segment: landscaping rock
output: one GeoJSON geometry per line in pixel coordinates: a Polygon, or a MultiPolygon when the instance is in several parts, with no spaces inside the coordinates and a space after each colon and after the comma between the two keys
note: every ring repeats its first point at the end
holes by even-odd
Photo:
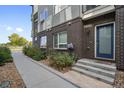
{"type": "Polygon", "coordinates": [[[119,88],[124,88],[124,71],[118,71],[117,70],[115,79],[114,83],[114,87],[119,88]]]}
{"type": "Polygon", "coordinates": [[[10,88],[10,81],[5,81],[0,84],[0,88],[10,88]]]}
{"type": "Polygon", "coordinates": [[[1,87],[4,88],[2,87],[6,88],[10,87],[11,88],[21,88],[25,87],[25,85],[21,77],[16,68],[14,63],[13,62],[11,63],[5,63],[5,65],[1,66],[0,67],[0,87],[1,87]]]}

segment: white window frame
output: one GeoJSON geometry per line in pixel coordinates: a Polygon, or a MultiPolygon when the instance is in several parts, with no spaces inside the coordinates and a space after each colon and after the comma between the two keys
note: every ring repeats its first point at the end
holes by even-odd
{"type": "Polygon", "coordinates": [[[57,47],[55,47],[55,43],[54,38],[55,35],[53,35],[53,47],[54,49],[58,49],[67,50],[67,48],[60,48],[59,45],[60,45],[64,44],[62,45],[67,44],[67,42],[65,43],[61,43],[59,42],[59,38],[61,33],[66,33],[67,35],[67,31],[63,31],[63,32],[56,33],[57,35],[57,47]]]}
{"type": "Polygon", "coordinates": [[[45,35],[43,36],[41,36],[40,39],[40,48],[47,48],[47,36],[45,35]],[[42,40],[43,37],[46,37],[46,46],[42,45],[41,46],[42,40]]]}

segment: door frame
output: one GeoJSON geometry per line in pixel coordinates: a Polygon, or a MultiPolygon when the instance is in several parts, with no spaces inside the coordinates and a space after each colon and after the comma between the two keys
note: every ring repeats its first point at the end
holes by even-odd
{"type": "Polygon", "coordinates": [[[95,52],[95,58],[100,59],[111,60],[115,60],[115,21],[111,21],[113,22],[102,23],[102,24],[95,25],[95,36],[94,34],[95,38],[95,42],[94,44],[95,48],[94,46],[95,50],[94,48],[95,52]],[[113,59],[107,58],[97,57],[97,47],[96,43],[97,37],[97,31],[96,31],[98,26],[103,26],[108,24],[113,24],[114,28],[113,27],[114,32],[113,30],[114,37],[113,35],[113,46],[114,44],[113,49],[113,59]]]}

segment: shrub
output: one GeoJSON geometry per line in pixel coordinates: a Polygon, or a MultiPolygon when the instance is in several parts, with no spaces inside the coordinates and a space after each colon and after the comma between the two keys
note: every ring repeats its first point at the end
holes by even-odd
{"type": "Polygon", "coordinates": [[[11,52],[9,48],[5,47],[0,47],[0,52],[5,52],[9,54],[11,54],[11,52]]]}
{"type": "Polygon", "coordinates": [[[53,65],[58,66],[56,67],[60,70],[66,67],[68,67],[72,65],[75,61],[74,55],[70,55],[69,53],[65,52],[57,52],[53,53],[50,57],[51,61],[52,59],[52,64],[50,65],[53,65]]]}
{"type": "Polygon", "coordinates": [[[3,60],[3,56],[2,58],[0,54],[0,66],[4,65],[5,63],[3,60]]]}
{"type": "Polygon", "coordinates": [[[46,52],[37,47],[32,47],[28,46],[23,48],[23,53],[28,56],[35,60],[39,61],[43,59],[46,59],[46,52]]]}
{"type": "Polygon", "coordinates": [[[26,56],[26,52],[27,48],[28,47],[24,46],[22,52],[23,50],[23,52],[26,56]]]}
{"type": "Polygon", "coordinates": [[[13,58],[12,58],[10,49],[6,47],[0,47],[0,64],[2,65],[6,62],[12,62],[13,60],[13,58]]]}

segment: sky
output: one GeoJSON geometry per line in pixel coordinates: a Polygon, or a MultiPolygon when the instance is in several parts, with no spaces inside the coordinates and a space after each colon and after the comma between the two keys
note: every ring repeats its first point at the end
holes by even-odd
{"type": "Polygon", "coordinates": [[[32,9],[31,11],[31,6],[27,5],[0,5],[0,43],[4,43],[9,42],[8,37],[9,36],[13,33],[16,33],[30,41],[31,41],[31,15],[32,9]]]}

